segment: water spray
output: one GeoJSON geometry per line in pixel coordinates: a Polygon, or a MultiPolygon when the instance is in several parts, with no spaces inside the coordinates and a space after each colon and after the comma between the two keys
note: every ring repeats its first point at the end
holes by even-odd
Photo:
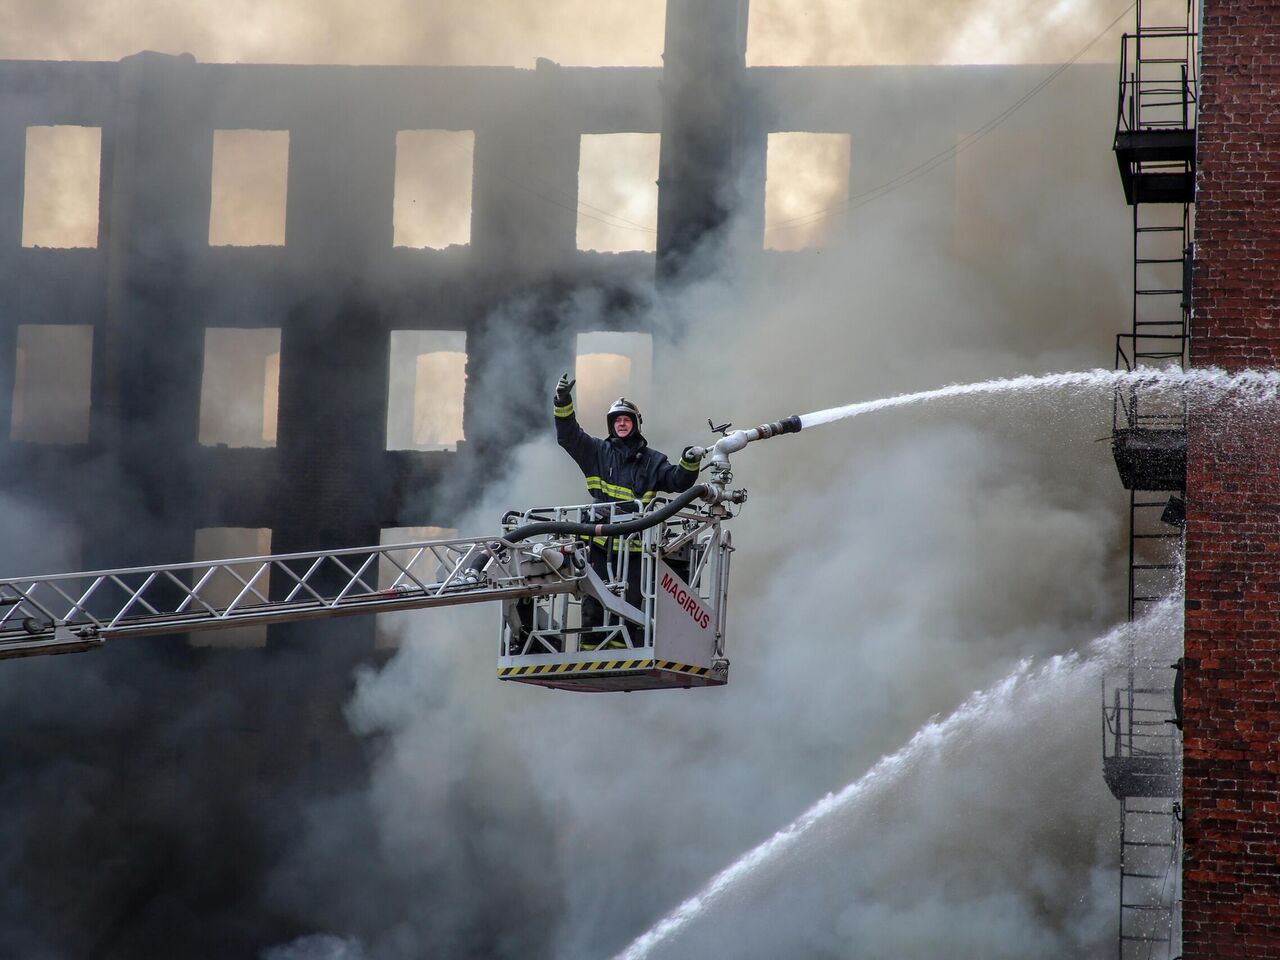
{"type": "Polygon", "coordinates": [[[1273,403],[1280,399],[1280,371],[1268,369],[1247,369],[1231,372],[1215,367],[1182,369],[1172,365],[1163,368],[1141,367],[1130,370],[1097,369],[991,379],[979,382],[958,384],[835,407],[802,415],[799,419],[804,429],[890,409],[970,397],[1053,394],[1067,390],[1108,389],[1139,389],[1170,394],[1180,390],[1183,399],[1193,402],[1232,399],[1247,403],[1273,403]]]}

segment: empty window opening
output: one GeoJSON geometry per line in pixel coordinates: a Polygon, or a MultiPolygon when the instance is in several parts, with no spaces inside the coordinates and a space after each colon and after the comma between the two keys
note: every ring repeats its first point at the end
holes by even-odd
{"type": "Polygon", "coordinates": [[[654,251],[656,247],[660,135],[643,133],[602,134],[581,136],[578,189],[577,245],[578,249],[611,252],[654,251]]]}
{"type": "Polygon", "coordinates": [[[846,134],[791,133],[771,133],[768,138],[765,198],[765,247],[779,250],[795,250],[823,246],[846,223],[850,172],[850,137],[846,134]]]}
{"type": "MultiPolygon", "coordinates": [[[[438,582],[440,575],[440,562],[434,553],[428,550],[420,552],[417,548],[407,547],[379,557],[378,574],[378,589],[391,589],[398,584],[415,590],[418,586],[411,577],[424,584],[438,582]],[[403,567],[410,576],[406,576],[403,567]]],[[[384,547],[427,540],[447,540],[457,536],[457,529],[437,526],[411,526],[382,529],[379,544],[384,547]]],[[[413,620],[414,610],[398,614],[383,614],[376,617],[375,647],[384,649],[398,646],[413,622],[421,622],[419,618],[413,620]]]]}
{"type": "Polygon", "coordinates": [[[214,131],[209,230],[209,244],[213,246],[276,246],[285,244],[289,131],[235,129],[214,131]]]}
{"type": "Polygon", "coordinates": [[[280,351],[278,347],[279,338],[277,333],[276,343],[278,348],[266,355],[264,366],[264,386],[262,402],[262,438],[265,444],[274,445],[277,441],[279,384],[280,380],[280,351]]]}
{"type": "Polygon", "coordinates": [[[70,248],[92,248],[98,245],[101,142],[101,129],[96,127],[70,126],[34,126],[27,128],[24,179],[22,241],[23,247],[70,248]]]}
{"type": "MultiPolygon", "coordinates": [[[[254,563],[242,563],[220,568],[207,580],[199,592],[200,598],[216,608],[225,608],[243,594],[236,608],[258,605],[264,602],[254,593],[269,597],[269,571],[254,563]]],[[[271,550],[271,528],[246,528],[216,527],[196,529],[193,558],[197,562],[266,556],[271,550]]],[[[267,626],[262,624],[241,626],[220,630],[198,632],[190,635],[191,645],[215,647],[261,647],[267,643],[267,626]]],[[[196,571],[196,580],[206,571],[196,571]]]]}
{"type": "Polygon", "coordinates": [[[470,242],[474,143],[474,131],[424,130],[402,130],[397,133],[393,217],[393,241],[396,246],[423,248],[440,248],[470,242]]]}
{"type": "Polygon", "coordinates": [[[19,325],[18,330],[10,436],[13,440],[52,444],[75,444],[87,442],[89,436],[93,327],[88,325],[19,325]]]}
{"type": "Polygon", "coordinates": [[[280,359],[280,330],[276,328],[241,329],[237,328],[208,328],[206,332],[200,408],[199,443],[211,446],[223,444],[230,447],[270,447],[276,444],[280,359]]]}
{"type": "Polygon", "coordinates": [[[466,334],[461,331],[401,331],[391,333],[387,427],[387,448],[431,451],[454,450],[463,438],[463,411],[466,380],[466,334]]]}
{"type": "Polygon", "coordinates": [[[579,421],[587,431],[603,437],[607,430],[605,413],[614,400],[624,396],[637,404],[644,415],[652,394],[652,337],[642,333],[591,332],[579,334],[577,341],[575,407],[579,421]]]}

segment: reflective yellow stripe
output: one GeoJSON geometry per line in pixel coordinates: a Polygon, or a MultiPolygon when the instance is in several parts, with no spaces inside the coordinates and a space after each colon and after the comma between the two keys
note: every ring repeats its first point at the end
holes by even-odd
{"type": "Polygon", "coordinates": [[[679,467],[687,471],[698,473],[700,464],[696,461],[689,461],[682,458],[679,462],[679,467]]]}
{"type": "Polygon", "coordinates": [[[554,413],[556,418],[566,418],[574,415],[574,407],[572,403],[565,406],[554,406],[554,413]]]}
{"type": "MultiPolygon", "coordinates": [[[[586,535],[578,535],[579,539],[586,540],[604,548],[609,541],[613,541],[610,549],[617,550],[623,549],[621,545],[624,541],[620,538],[591,537],[586,535]]],[[[633,535],[629,540],[625,541],[627,545],[626,548],[629,552],[641,552],[643,548],[641,540],[638,536],[633,535]]]]}
{"type": "MultiPolygon", "coordinates": [[[[642,552],[642,543],[638,537],[634,537],[626,542],[626,549],[630,552],[642,552]]],[[[592,539],[592,542],[598,546],[605,547],[607,542],[606,538],[598,537],[592,539]]],[[[612,550],[621,550],[623,541],[618,538],[613,538],[612,550]]]]}
{"type": "Polygon", "coordinates": [[[640,495],[625,486],[608,483],[598,476],[589,476],[585,478],[587,490],[591,492],[601,492],[615,500],[623,501],[632,500],[639,500],[643,505],[651,502],[657,495],[657,491],[647,491],[640,495]]]}

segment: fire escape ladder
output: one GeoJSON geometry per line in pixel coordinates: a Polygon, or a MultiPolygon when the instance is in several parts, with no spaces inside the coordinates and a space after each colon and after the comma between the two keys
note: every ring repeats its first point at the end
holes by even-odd
{"type": "Polygon", "coordinates": [[[1180,509],[1181,499],[1177,494],[1156,496],[1138,491],[1130,491],[1129,620],[1140,619],[1151,611],[1152,607],[1178,591],[1182,568],[1181,562],[1182,536],[1180,509]]]}
{"type": "Polygon", "coordinates": [[[1195,34],[1191,6],[1148,0],[1137,5],[1137,30],[1122,37],[1117,126],[1114,147],[1127,203],[1189,203],[1194,201],[1195,148],[1194,123],[1198,90],[1195,59],[1195,34]],[[1148,21],[1154,16],[1166,16],[1176,11],[1182,24],[1156,24],[1148,21]]]}
{"type": "Polygon", "coordinates": [[[1123,673],[1103,680],[1104,775],[1111,792],[1121,801],[1118,957],[1122,960],[1173,960],[1179,953],[1181,914],[1181,829],[1179,799],[1181,788],[1181,738],[1174,722],[1174,674],[1167,662],[1142,660],[1131,643],[1127,668],[1123,673]]]}
{"type": "MultiPolygon", "coordinates": [[[[1132,308],[1127,330],[1116,339],[1116,369],[1187,367],[1191,263],[1194,248],[1195,126],[1198,81],[1194,9],[1189,0],[1137,0],[1137,31],[1122,38],[1119,100],[1114,148],[1126,199],[1133,216],[1132,308]]],[[[1131,635],[1126,669],[1103,681],[1104,777],[1121,804],[1119,960],[1172,960],[1179,954],[1181,939],[1181,734],[1174,722],[1174,672],[1169,665],[1181,652],[1150,653],[1131,635]]],[[[1115,391],[1113,410],[1113,451],[1120,476],[1129,494],[1128,616],[1137,622],[1181,587],[1186,461],[1186,405],[1178,391],[1126,384],[1115,391]]]]}
{"type": "Polygon", "coordinates": [[[1174,925],[1178,915],[1177,905],[1180,899],[1180,824],[1175,802],[1169,799],[1128,797],[1122,801],[1119,957],[1123,960],[1165,960],[1175,957],[1178,942],[1174,925]]]}
{"type": "MultiPolygon", "coordinates": [[[[1188,0],[1138,0],[1136,32],[1123,35],[1115,149],[1127,200],[1133,211],[1132,303],[1129,330],[1116,336],[1116,368],[1131,371],[1145,368],[1186,367],[1189,318],[1195,164],[1195,110],[1198,89],[1194,11],[1188,0]],[[1181,23],[1170,24],[1170,14],[1176,14],[1181,23]]],[[[1113,449],[1123,483],[1128,490],[1180,492],[1185,484],[1186,414],[1184,402],[1176,391],[1125,384],[1116,390],[1113,409],[1113,449]]]]}

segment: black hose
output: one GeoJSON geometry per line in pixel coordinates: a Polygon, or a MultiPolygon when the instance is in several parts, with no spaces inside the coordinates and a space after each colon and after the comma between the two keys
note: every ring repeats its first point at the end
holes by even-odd
{"type": "MultiPolygon", "coordinates": [[[[594,524],[564,521],[538,521],[518,527],[503,537],[503,541],[513,543],[540,535],[581,535],[591,537],[618,537],[641,531],[661,523],[693,501],[710,493],[710,484],[697,484],[661,508],[636,519],[619,523],[605,524],[594,524]]],[[[464,570],[477,573],[485,568],[493,557],[491,552],[479,552],[467,564],[464,570]]],[[[498,551],[500,544],[497,540],[489,544],[490,551],[498,551]]]]}
{"type": "Polygon", "coordinates": [[[511,543],[541,535],[573,535],[618,537],[638,532],[661,523],[695,500],[710,493],[710,484],[697,484],[661,508],[636,519],[617,523],[597,524],[563,521],[543,521],[530,523],[515,529],[502,538],[511,543]]]}

